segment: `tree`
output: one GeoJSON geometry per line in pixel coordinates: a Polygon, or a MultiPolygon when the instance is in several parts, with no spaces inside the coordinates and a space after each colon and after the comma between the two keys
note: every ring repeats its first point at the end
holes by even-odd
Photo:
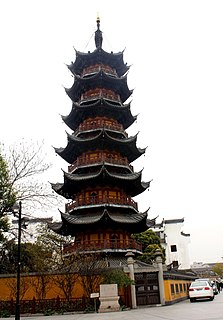
{"type": "MultiPolygon", "coordinates": [[[[5,196],[5,202],[8,206],[1,206],[1,212],[4,213],[8,212],[16,201],[22,201],[25,206],[29,208],[35,207],[35,209],[48,207],[62,202],[62,197],[59,197],[52,189],[49,183],[44,180],[43,176],[51,166],[51,164],[44,161],[47,157],[44,151],[44,142],[40,143],[32,141],[28,143],[23,139],[20,143],[11,145],[7,147],[2,144],[0,146],[0,156],[4,159],[7,170],[6,174],[7,188],[8,192],[5,196]]],[[[0,196],[4,190],[0,184],[0,196]]],[[[3,166],[4,172],[6,171],[3,166]]]]}
{"type": "Polygon", "coordinates": [[[132,284],[133,284],[133,282],[125,272],[121,269],[111,269],[113,270],[107,269],[103,274],[102,283],[107,284],[117,284],[118,286],[118,288],[126,287],[132,284]]]}
{"type": "Polygon", "coordinates": [[[78,272],[80,276],[80,281],[84,290],[86,297],[90,297],[90,294],[94,292],[98,292],[99,290],[99,286],[101,282],[101,276],[103,272],[107,269],[105,261],[102,258],[100,254],[94,253],[80,253],[80,254],[76,256],[78,262],[77,267],[78,265],[78,272]]]}
{"type": "Polygon", "coordinates": [[[144,232],[136,234],[133,234],[132,237],[138,242],[142,244],[143,253],[141,256],[137,257],[137,259],[149,264],[153,263],[155,259],[155,252],[157,249],[161,249],[163,262],[165,262],[165,249],[161,246],[160,239],[155,233],[152,229],[149,229],[144,232]]]}
{"type": "Polygon", "coordinates": [[[10,228],[9,219],[8,220],[9,214],[13,214],[13,205],[17,202],[22,201],[23,215],[30,216],[30,213],[42,209],[43,210],[54,208],[56,204],[59,206],[65,201],[53,191],[50,184],[46,180],[45,175],[51,164],[45,162],[46,156],[44,153],[43,145],[45,144],[31,141],[27,142],[23,140],[20,143],[7,146],[0,142],[0,247],[3,243],[4,237],[12,239],[17,237],[18,231],[14,228],[10,228]]]}
{"type": "MultiPolygon", "coordinates": [[[[16,299],[17,291],[17,282],[16,278],[11,278],[9,279],[8,279],[6,284],[7,286],[10,290],[10,297],[14,299],[16,299]]],[[[23,299],[25,294],[29,288],[29,283],[26,278],[27,277],[21,277],[20,282],[20,292],[19,290],[20,295],[19,297],[21,301],[23,299]]]]}
{"type": "Polygon", "coordinates": [[[11,183],[9,169],[6,161],[0,153],[0,242],[4,241],[4,236],[3,232],[7,232],[9,229],[9,225],[8,220],[6,214],[12,207],[16,200],[17,195],[11,183]]]}
{"type": "MultiPolygon", "coordinates": [[[[44,247],[39,244],[35,243],[21,243],[20,249],[21,251],[21,264],[20,268],[22,273],[33,272],[46,272],[51,270],[52,253],[51,251],[47,251],[44,247]]],[[[17,273],[17,264],[18,248],[17,244],[14,239],[10,240],[11,241],[6,241],[2,246],[2,251],[1,249],[2,254],[0,256],[0,274],[7,273],[17,273]]]]}
{"type": "Polygon", "coordinates": [[[37,240],[37,244],[38,244],[43,247],[46,251],[51,253],[50,257],[50,261],[47,261],[47,265],[50,266],[51,271],[52,270],[59,270],[59,271],[63,270],[66,265],[70,265],[72,261],[70,259],[67,259],[67,255],[64,254],[64,249],[67,245],[67,247],[72,247],[74,240],[72,237],[68,236],[63,236],[56,233],[49,228],[48,225],[40,225],[36,230],[38,234],[37,240]]]}
{"type": "Polygon", "coordinates": [[[223,264],[221,263],[216,263],[213,268],[213,272],[214,272],[220,277],[222,277],[223,275],[223,264]]]}
{"type": "Polygon", "coordinates": [[[54,281],[57,285],[58,287],[63,293],[66,300],[69,301],[72,297],[73,292],[75,284],[76,284],[79,277],[79,275],[75,272],[69,271],[71,272],[69,272],[58,274],[54,277],[54,281]]]}
{"type": "Polygon", "coordinates": [[[37,299],[41,300],[46,298],[46,296],[47,292],[51,289],[52,285],[52,278],[49,274],[43,273],[39,273],[30,279],[30,283],[36,293],[37,299]]]}

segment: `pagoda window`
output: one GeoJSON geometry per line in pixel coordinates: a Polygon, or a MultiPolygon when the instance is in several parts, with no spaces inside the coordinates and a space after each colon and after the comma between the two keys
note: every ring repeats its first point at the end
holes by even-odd
{"type": "Polygon", "coordinates": [[[96,241],[97,240],[98,242],[98,234],[91,234],[90,240],[96,241]]]}
{"type": "Polygon", "coordinates": [[[109,198],[116,198],[117,196],[117,192],[115,191],[109,191],[109,198]]]}
{"type": "Polygon", "coordinates": [[[97,193],[95,192],[93,192],[91,193],[90,194],[91,197],[96,197],[97,195],[97,193]]]}
{"type": "Polygon", "coordinates": [[[97,159],[98,155],[98,153],[91,153],[86,156],[90,159],[88,160],[93,160],[97,159]]]}
{"type": "Polygon", "coordinates": [[[91,194],[90,192],[90,200],[92,204],[93,204],[97,203],[98,195],[96,192],[92,192],[91,194]]]}
{"type": "Polygon", "coordinates": [[[101,196],[102,198],[103,192],[102,194],[102,190],[99,190],[98,194],[100,198],[101,196]]]}
{"type": "Polygon", "coordinates": [[[75,240],[77,245],[80,245],[81,243],[81,237],[77,237],[75,240]]]}
{"type": "Polygon", "coordinates": [[[111,247],[113,248],[117,248],[119,241],[119,236],[116,234],[112,234],[111,237],[111,247]]]}

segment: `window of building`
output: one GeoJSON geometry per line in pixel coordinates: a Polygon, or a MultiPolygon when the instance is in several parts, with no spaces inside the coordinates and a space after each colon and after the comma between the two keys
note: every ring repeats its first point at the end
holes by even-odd
{"type": "Polygon", "coordinates": [[[171,245],[171,252],[177,252],[177,246],[175,245],[171,245]]]}
{"type": "Polygon", "coordinates": [[[175,287],[176,293],[179,293],[179,285],[177,284],[175,284],[175,287]]]}
{"type": "Polygon", "coordinates": [[[175,291],[174,284],[171,284],[171,294],[175,294],[175,291]]]}
{"type": "Polygon", "coordinates": [[[176,260],[171,262],[173,263],[172,264],[173,268],[177,268],[179,265],[178,261],[176,260]]]}

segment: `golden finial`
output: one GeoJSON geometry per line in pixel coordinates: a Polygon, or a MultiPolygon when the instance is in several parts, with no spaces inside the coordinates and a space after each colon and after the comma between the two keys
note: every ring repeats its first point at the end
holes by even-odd
{"type": "Polygon", "coordinates": [[[96,19],[98,30],[100,27],[100,18],[98,13],[97,16],[97,21],[96,19]]]}
{"type": "Polygon", "coordinates": [[[96,19],[97,25],[97,29],[95,33],[95,40],[96,48],[101,48],[102,44],[102,33],[100,29],[100,19],[98,13],[97,15],[97,21],[96,19]]]}

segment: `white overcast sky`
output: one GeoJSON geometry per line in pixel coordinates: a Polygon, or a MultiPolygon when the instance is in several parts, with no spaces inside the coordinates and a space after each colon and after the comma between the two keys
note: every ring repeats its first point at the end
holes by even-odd
{"type": "Polygon", "coordinates": [[[147,147],[146,154],[133,163],[136,172],[144,167],[143,176],[144,182],[153,179],[150,189],[135,199],[138,203],[140,212],[150,207],[149,218],[158,216],[157,223],[164,219],[185,219],[183,231],[191,235],[190,253],[192,261],[215,262],[222,261],[223,251],[223,128],[222,123],[223,111],[223,1],[207,0],[170,1],[166,0],[143,1],[41,0],[0,1],[0,140],[6,143],[11,143],[22,138],[44,140],[50,161],[55,163],[47,179],[53,182],[62,181],[61,168],[66,169],[67,165],[54,152],[53,147],[66,147],[66,126],[62,123],[60,114],[67,115],[71,108],[71,103],[63,88],[72,86],[73,78],[65,65],[75,60],[75,48],[80,51],[86,51],[94,49],[92,36],[96,29],[96,18],[99,13],[104,38],[103,45],[104,50],[117,52],[124,50],[124,61],[131,66],[128,77],[129,89],[134,89],[131,106],[133,115],[139,114],[137,122],[128,130],[130,135],[139,132],[137,144],[140,148],[147,147]]]}

